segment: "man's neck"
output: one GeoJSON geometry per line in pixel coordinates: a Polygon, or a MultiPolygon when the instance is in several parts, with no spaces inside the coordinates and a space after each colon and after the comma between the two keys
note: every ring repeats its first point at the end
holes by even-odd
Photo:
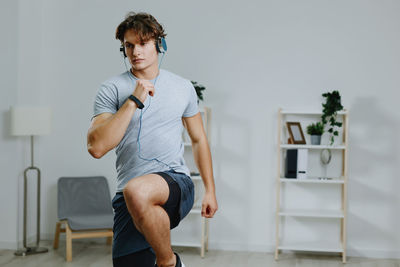
{"type": "Polygon", "coordinates": [[[153,80],[154,79],[158,76],[159,72],[158,66],[157,66],[150,69],[146,69],[138,71],[131,68],[130,70],[133,75],[139,79],[149,80],[153,80]]]}

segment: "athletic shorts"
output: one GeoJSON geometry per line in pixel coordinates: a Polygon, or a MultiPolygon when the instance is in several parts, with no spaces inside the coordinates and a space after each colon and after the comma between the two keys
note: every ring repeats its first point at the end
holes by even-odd
{"type": "MultiPolygon", "coordinates": [[[[114,234],[113,241],[113,261],[114,267],[133,266],[133,262],[142,263],[136,266],[147,266],[143,261],[152,261],[154,267],[155,256],[154,252],[142,234],[137,230],[127,209],[123,194],[122,192],[118,192],[112,200],[112,205],[114,209],[114,223],[113,230],[114,234]],[[128,263],[131,265],[124,265],[128,263]]],[[[167,202],[162,206],[167,213],[170,219],[170,229],[175,228],[179,223],[189,212],[193,206],[194,198],[194,186],[190,177],[183,173],[178,173],[174,171],[165,171],[156,173],[165,179],[168,184],[170,192],[167,202]]]]}

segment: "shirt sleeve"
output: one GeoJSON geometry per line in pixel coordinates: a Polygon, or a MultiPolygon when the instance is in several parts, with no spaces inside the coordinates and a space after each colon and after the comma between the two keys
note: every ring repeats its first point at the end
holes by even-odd
{"type": "Polygon", "coordinates": [[[118,109],[118,93],[114,85],[108,84],[103,83],[100,87],[100,88],[95,98],[93,112],[93,116],[92,118],[102,113],[116,113],[118,109]]]}
{"type": "Polygon", "coordinates": [[[189,95],[188,102],[183,114],[183,117],[191,117],[197,114],[199,111],[197,100],[198,100],[197,95],[197,94],[194,87],[190,81],[189,82],[189,87],[188,85],[189,95]]]}

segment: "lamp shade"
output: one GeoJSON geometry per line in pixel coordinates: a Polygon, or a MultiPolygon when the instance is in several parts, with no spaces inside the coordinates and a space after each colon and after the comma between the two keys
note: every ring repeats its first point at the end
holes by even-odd
{"type": "Polygon", "coordinates": [[[25,107],[17,106],[10,108],[11,122],[11,135],[17,136],[30,135],[45,135],[51,133],[51,119],[52,115],[50,107],[25,107]]]}

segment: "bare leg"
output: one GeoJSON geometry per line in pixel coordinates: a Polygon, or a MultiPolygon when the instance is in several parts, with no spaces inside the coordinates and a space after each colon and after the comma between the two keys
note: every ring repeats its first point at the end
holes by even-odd
{"type": "Polygon", "coordinates": [[[144,235],[147,241],[155,251],[157,260],[157,266],[162,267],[174,267],[176,264],[176,257],[173,252],[171,247],[170,232],[170,221],[168,215],[161,205],[165,204],[169,196],[169,188],[167,183],[161,176],[154,174],[149,174],[147,175],[138,177],[130,180],[124,188],[124,196],[128,210],[131,215],[136,228],[144,235]]]}

